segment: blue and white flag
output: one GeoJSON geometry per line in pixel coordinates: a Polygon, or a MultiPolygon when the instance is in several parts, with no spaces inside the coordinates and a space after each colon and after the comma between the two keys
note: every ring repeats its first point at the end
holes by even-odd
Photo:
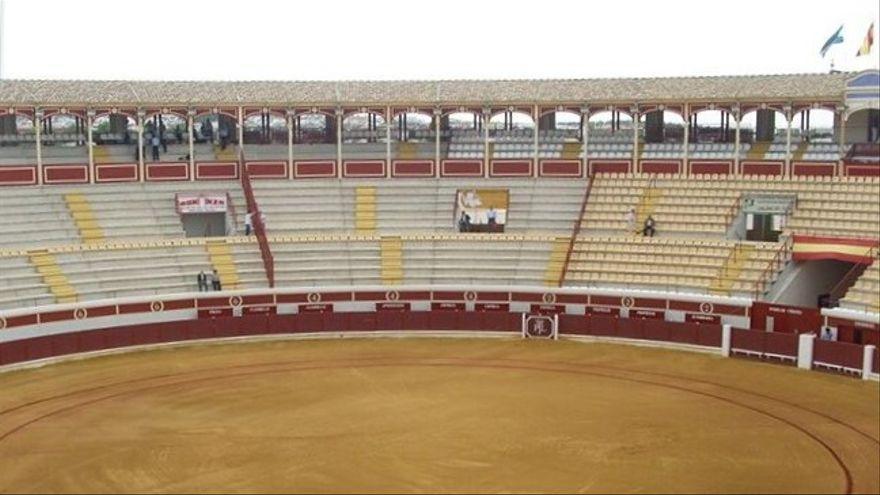
{"type": "Polygon", "coordinates": [[[826,52],[830,49],[832,45],[836,44],[843,43],[844,39],[841,33],[843,28],[842,24],[833,35],[825,42],[820,51],[820,55],[824,58],[826,52]]]}

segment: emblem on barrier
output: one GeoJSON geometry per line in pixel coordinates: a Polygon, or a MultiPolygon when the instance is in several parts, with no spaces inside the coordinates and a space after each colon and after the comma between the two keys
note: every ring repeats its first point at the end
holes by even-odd
{"type": "Polygon", "coordinates": [[[621,303],[623,307],[630,308],[634,305],[634,301],[632,297],[630,296],[625,296],[621,299],[621,303]]]}
{"type": "Polygon", "coordinates": [[[6,328],[7,323],[5,318],[1,317],[0,318],[0,330],[2,330],[6,328]]]}
{"type": "Polygon", "coordinates": [[[313,304],[318,303],[321,301],[321,295],[318,293],[309,293],[307,296],[307,300],[308,302],[313,304]]]}
{"type": "Polygon", "coordinates": [[[229,299],[229,304],[234,307],[239,307],[241,306],[243,301],[241,297],[236,295],[237,296],[231,296],[229,299]]]}
{"type": "Polygon", "coordinates": [[[556,294],[552,293],[544,293],[542,297],[542,301],[546,304],[555,304],[556,302],[556,294]]]}
{"type": "Polygon", "coordinates": [[[83,308],[77,308],[74,312],[73,317],[74,315],[74,319],[79,320],[86,318],[88,315],[87,309],[83,308]]]}
{"type": "Polygon", "coordinates": [[[154,301],[150,303],[150,308],[151,312],[160,312],[164,310],[164,303],[161,301],[154,301]]]}
{"type": "Polygon", "coordinates": [[[387,301],[398,301],[400,297],[400,296],[399,292],[395,290],[391,290],[391,291],[386,292],[385,296],[387,301]]]}
{"type": "Polygon", "coordinates": [[[703,313],[713,313],[714,309],[713,304],[709,302],[704,302],[700,304],[700,311],[703,313]]]}
{"type": "Polygon", "coordinates": [[[464,293],[464,299],[467,301],[474,301],[478,298],[477,297],[476,293],[472,291],[468,291],[464,293]]]}

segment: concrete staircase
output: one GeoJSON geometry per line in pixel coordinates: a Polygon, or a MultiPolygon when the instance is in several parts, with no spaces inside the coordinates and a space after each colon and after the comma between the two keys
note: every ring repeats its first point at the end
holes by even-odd
{"type": "Polygon", "coordinates": [[[403,279],[403,244],[400,237],[395,237],[388,236],[380,238],[380,254],[381,280],[384,285],[398,285],[402,283],[403,279]]]}
{"type": "Polygon", "coordinates": [[[566,257],[570,243],[570,239],[565,237],[558,237],[554,239],[548,261],[544,279],[545,284],[549,287],[558,287],[561,279],[566,257]]]}
{"type": "Polygon", "coordinates": [[[766,154],[771,146],[771,142],[755,142],[751,147],[747,153],[746,158],[750,160],[761,160],[766,154]]]}
{"type": "Polygon", "coordinates": [[[64,195],[65,202],[77,228],[82,242],[88,244],[103,242],[105,238],[103,230],[99,225],[86,195],[79,193],[70,193],[64,195]]]}
{"type": "Polygon", "coordinates": [[[45,250],[34,250],[28,252],[29,261],[35,268],[42,278],[43,282],[48,286],[51,293],[55,298],[57,303],[71,303],[76,302],[78,298],[77,292],[61,269],[56,260],[54,255],[49,253],[45,250]]]}
{"type": "Polygon", "coordinates": [[[377,198],[376,191],[376,187],[357,187],[355,191],[355,227],[357,232],[361,234],[367,234],[376,232],[377,217],[376,204],[377,198]]]}
{"type": "Polygon", "coordinates": [[[212,240],[207,242],[205,246],[208,253],[211,264],[220,277],[221,285],[224,290],[232,290],[241,288],[240,281],[233,253],[229,245],[223,240],[212,240]]]}
{"type": "Polygon", "coordinates": [[[730,295],[734,283],[739,279],[744,267],[755,252],[754,246],[748,244],[738,243],[732,248],[728,257],[723,264],[715,278],[711,281],[708,288],[710,293],[716,295],[730,295]]]}
{"type": "Polygon", "coordinates": [[[581,158],[582,152],[582,143],[563,143],[562,157],[563,159],[572,160],[581,158]]]}

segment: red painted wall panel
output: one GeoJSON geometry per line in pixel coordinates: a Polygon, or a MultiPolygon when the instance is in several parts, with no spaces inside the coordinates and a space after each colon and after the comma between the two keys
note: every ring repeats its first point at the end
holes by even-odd
{"type": "Polygon", "coordinates": [[[434,164],[433,160],[393,160],[391,177],[432,177],[435,175],[434,164]]]}

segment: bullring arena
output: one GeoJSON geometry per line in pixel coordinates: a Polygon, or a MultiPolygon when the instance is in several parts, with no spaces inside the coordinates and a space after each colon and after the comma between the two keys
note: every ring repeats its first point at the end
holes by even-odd
{"type": "Polygon", "coordinates": [[[0,81],[0,434],[0,492],[580,492],[880,493],[880,143],[880,72],[852,73],[641,79],[500,81],[252,82],[0,81]]]}

